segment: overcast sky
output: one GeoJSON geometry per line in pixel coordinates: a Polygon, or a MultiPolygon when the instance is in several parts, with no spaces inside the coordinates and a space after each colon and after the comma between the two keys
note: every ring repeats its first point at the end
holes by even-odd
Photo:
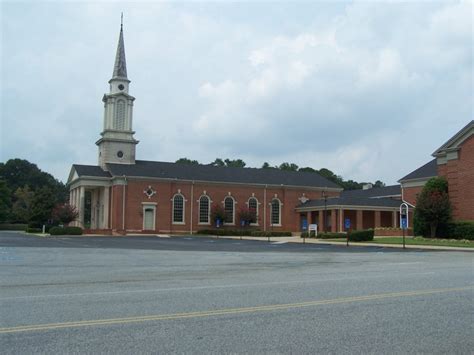
{"type": "Polygon", "coordinates": [[[207,163],[218,157],[245,160],[249,166],[260,167],[265,160],[273,165],[286,161],[319,169],[325,167],[348,179],[371,182],[380,179],[389,185],[431,159],[431,153],[473,118],[473,6],[471,2],[319,2],[255,3],[195,2],[173,3],[131,2],[1,2],[1,162],[16,157],[29,160],[65,182],[72,164],[97,164],[97,140],[102,127],[103,110],[102,95],[108,91],[108,81],[111,77],[120,26],[120,12],[124,11],[124,36],[131,95],[135,96],[134,125],[138,159],[168,161],[186,157],[207,163]]]}

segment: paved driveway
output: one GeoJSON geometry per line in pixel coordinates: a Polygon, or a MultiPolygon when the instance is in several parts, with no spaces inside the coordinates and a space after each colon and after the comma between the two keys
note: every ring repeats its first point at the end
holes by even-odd
{"type": "Polygon", "coordinates": [[[102,352],[125,353],[153,352],[164,353],[470,353],[473,347],[474,275],[472,254],[459,252],[404,251],[380,248],[347,248],[340,246],[307,245],[199,238],[124,237],[120,238],[63,237],[47,239],[0,231],[0,341],[3,353],[92,353],[102,352]]]}

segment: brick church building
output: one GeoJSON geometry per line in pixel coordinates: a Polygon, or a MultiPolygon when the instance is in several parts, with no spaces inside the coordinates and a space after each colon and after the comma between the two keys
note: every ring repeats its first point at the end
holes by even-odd
{"type": "MultiPolygon", "coordinates": [[[[346,192],[339,186],[316,173],[283,171],[275,169],[238,168],[191,164],[136,160],[135,152],[138,142],[135,138],[132,124],[134,99],[129,93],[130,81],[127,76],[123,32],[121,27],[109,93],[103,96],[104,110],[101,138],[95,143],[98,147],[98,166],[73,164],[68,180],[70,192],[70,203],[77,208],[79,215],[76,225],[101,233],[192,233],[198,230],[214,227],[211,215],[212,206],[222,206],[226,213],[222,228],[239,228],[238,214],[240,209],[253,209],[258,219],[252,227],[264,231],[282,231],[301,232],[303,224],[317,223],[319,230],[334,231],[344,231],[348,220],[352,229],[399,226],[399,208],[404,196],[413,196],[421,185],[421,180],[414,181],[409,175],[401,180],[403,189],[399,185],[346,192]]],[[[465,152],[456,149],[464,140],[450,141],[436,152],[438,168],[444,162],[446,168],[439,168],[440,173],[450,176],[463,167],[466,158],[472,166],[473,142],[471,137],[465,152]]],[[[465,173],[456,178],[457,183],[465,184],[465,173]]],[[[423,169],[422,175],[431,175],[432,161],[429,169],[423,169]]],[[[469,205],[472,201],[462,202],[461,210],[469,205]]],[[[415,177],[421,175],[414,172],[415,177]]]]}

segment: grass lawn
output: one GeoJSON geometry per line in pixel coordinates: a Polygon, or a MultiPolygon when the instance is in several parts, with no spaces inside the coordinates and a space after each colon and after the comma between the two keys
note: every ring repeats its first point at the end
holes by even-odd
{"type": "MultiPolygon", "coordinates": [[[[419,237],[411,238],[413,237],[408,237],[405,239],[406,245],[423,245],[442,246],[461,247],[474,248],[474,241],[446,239],[432,239],[419,237]]],[[[384,237],[382,238],[376,238],[370,243],[389,244],[403,244],[403,237],[384,237]]]]}

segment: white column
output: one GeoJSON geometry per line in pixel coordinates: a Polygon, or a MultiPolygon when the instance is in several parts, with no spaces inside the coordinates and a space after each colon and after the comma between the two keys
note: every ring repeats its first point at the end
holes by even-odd
{"type": "Polygon", "coordinates": [[[85,188],[84,186],[80,186],[79,191],[79,223],[80,227],[84,228],[84,217],[85,197],[85,188]]]}
{"type": "Polygon", "coordinates": [[[103,227],[101,228],[108,229],[109,227],[109,187],[104,187],[103,190],[103,198],[102,203],[104,207],[103,210],[103,221],[101,225],[103,227]]]}

